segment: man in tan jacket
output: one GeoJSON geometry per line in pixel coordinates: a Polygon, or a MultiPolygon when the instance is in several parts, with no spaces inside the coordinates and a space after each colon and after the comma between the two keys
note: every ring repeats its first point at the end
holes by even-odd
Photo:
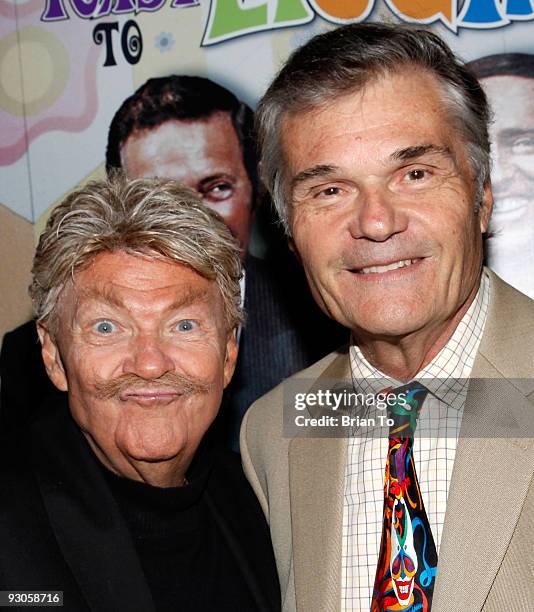
{"type": "Polygon", "coordinates": [[[483,240],[492,210],[488,104],[479,83],[438,37],[427,31],[373,24],[346,26],[318,36],[294,53],[264,96],[258,109],[263,174],[293,246],[304,267],[314,297],[327,314],[353,331],[351,342],[264,396],[247,413],[240,433],[244,467],[270,523],[282,591],[283,610],[305,612],[384,610],[456,612],[533,610],[534,603],[534,441],[534,304],[483,267],[483,240]],[[391,600],[377,598],[377,575],[383,531],[384,491],[388,437],[377,435],[371,419],[351,422],[353,436],[339,436],[341,416],[324,397],[333,384],[371,397],[386,386],[397,387],[412,381],[424,381],[429,391],[419,414],[412,459],[438,561],[432,568],[409,541],[405,545],[400,583],[395,580],[394,550],[386,572],[391,600]],[[425,566],[431,589],[423,597],[403,573],[420,575],[425,566]]]}

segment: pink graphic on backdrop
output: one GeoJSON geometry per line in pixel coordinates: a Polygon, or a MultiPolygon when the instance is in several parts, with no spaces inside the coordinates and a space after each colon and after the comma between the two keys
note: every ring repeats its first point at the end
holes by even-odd
{"type": "Polygon", "coordinates": [[[0,81],[0,121],[2,125],[2,138],[0,146],[0,165],[5,166],[12,164],[25,154],[30,143],[43,134],[50,131],[81,132],[89,127],[97,114],[98,104],[96,76],[101,48],[95,45],[92,38],[92,31],[94,24],[79,20],[46,24],[39,20],[43,2],[32,0],[16,7],[16,12],[13,4],[0,0],[0,15],[8,19],[0,19],[0,58],[0,70],[9,68],[9,76],[0,81]],[[17,65],[22,67],[22,76],[19,69],[14,70],[17,65]],[[5,60],[6,66],[1,65],[5,60]]]}

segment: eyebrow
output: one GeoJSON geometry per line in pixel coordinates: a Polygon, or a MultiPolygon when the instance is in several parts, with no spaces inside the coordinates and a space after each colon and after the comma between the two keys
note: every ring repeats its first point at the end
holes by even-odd
{"type": "MultiPolygon", "coordinates": [[[[390,155],[390,159],[401,161],[407,161],[416,159],[428,153],[446,156],[455,161],[455,158],[450,148],[446,146],[439,146],[432,144],[423,144],[403,148],[395,151],[390,155]]],[[[299,184],[315,178],[321,178],[330,176],[340,170],[338,166],[327,164],[320,164],[301,171],[291,179],[291,189],[293,189],[299,184]]]]}
{"type": "Polygon", "coordinates": [[[324,177],[329,176],[333,174],[340,169],[334,165],[322,165],[317,165],[310,168],[304,170],[300,172],[292,178],[291,183],[291,188],[293,189],[299,184],[308,180],[320,177],[324,177]]]}
{"type": "MultiPolygon", "coordinates": [[[[122,310],[128,310],[123,301],[110,290],[106,288],[102,291],[97,291],[93,289],[89,290],[82,289],[77,295],[77,303],[79,304],[81,298],[92,300],[106,304],[110,304],[122,310]]],[[[193,303],[202,301],[205,302],[208,300],[208,290],[204,289],[197,289],[188,291],[166,307],[164,312],[168,312],[189,306],[193,303]]]]}
{"type": "Polygon", "coordinates": [[[168,312],[180,309],[188,306],[196,302],[207,302],[209,297],[208,294],[208,290],[195,290],[189,292],[176,300],[167,307],[165,308],[165,312],[168,312]]]}
{"type": "Polygon", "coordinates": [[[428,153],[446,156],[454,160],[453,154],[450,148],[446,146],[439,146],[432,144],[422,144],[399,149],[393,152],[390,156],[391,159],[401,161],[408,161],[416,159],[428,153]]]}
{"type": "Polygon", "coordinates": [[[534,129],[530,128],[507,128],[500,131],[497,136],[497,139],[514,139],[520,137],[527,137],[532,138],[534,135],[534,129]]]}
{"type": "Polygon", "coordinates": [[[203,187],[215,180],[225,180],[229,182],[235,182],[235,177],[225,172],[221,172],[219,173],[215,173],[201,179],[198,184],[201,187],[203,187]]]}

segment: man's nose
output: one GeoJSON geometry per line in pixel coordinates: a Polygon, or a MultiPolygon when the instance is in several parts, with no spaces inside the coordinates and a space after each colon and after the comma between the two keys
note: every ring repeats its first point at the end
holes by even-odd
{"type": "Polygon", "coordinates": [[[136,336],[131,343],[129,354],[123,364],[123,369],[124,373],[133,374],[146,379],[153,379],[161,377],[164,374],[175,369],[174,362],[168,353],[165,346],[165,342],[156,335],[151,335],[148,334],[136,336]]]}
{"type": "Polygon", "coordinates": [[[407,217],[403,209],[396,202],[395,194],[391,193],[385,186],[373,186],[362,189],[356,203],[356,209],[350,223],[350,232],[354,238],[365,238],[372,241],[381,242],[385,241],[393,235],[405,230],[407,225],[407,217]]]}

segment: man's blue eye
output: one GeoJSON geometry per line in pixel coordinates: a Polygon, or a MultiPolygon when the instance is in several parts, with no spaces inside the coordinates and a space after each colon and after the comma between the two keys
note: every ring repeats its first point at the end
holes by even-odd
{"type": "Polygon", "coordinates": [[[190,320],[183,320],[178,323],[177,327],[179,331],[184,331],[184,332],[193,330],[195,326],[194,322],[190,320]]]}
{"type": "Polygon", "coordinates": [[[101,334],[109,334],[116,330],[114,324],[109,321],[101,321],[94,326],[95,331],[96,331],[101,334]]]}

